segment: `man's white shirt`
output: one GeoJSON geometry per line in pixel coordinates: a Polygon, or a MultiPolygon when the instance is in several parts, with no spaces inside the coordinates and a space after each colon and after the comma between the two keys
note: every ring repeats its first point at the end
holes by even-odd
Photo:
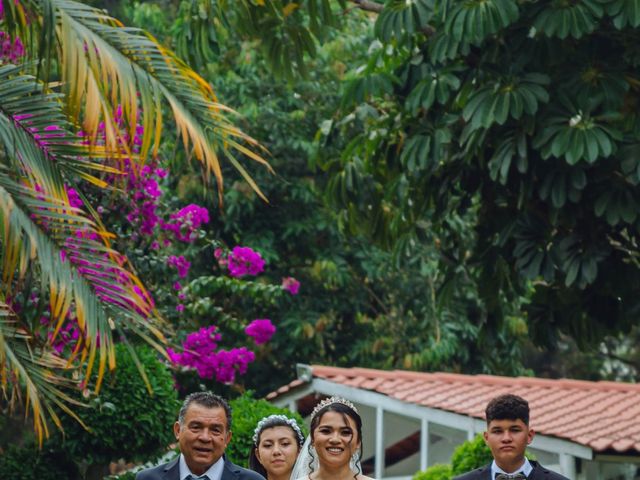
{"type": "Polygon", "coordinates": [[[495,479],[495,476],[500,473],[509,475],[513,475],[517,473],[523,473],[528,478],[533,468],[533,467],[527,458],[525,456],[524,463],[518,468],[512,472],[506,472],[499,467],[494,460],[491,465],[491,479],[495,479]]]}
{"type": "MultiPolygon", "coordinates": [[[[216,462],[205,472],[202,474],[208,476],[209,480],[221,480],[222,475],[224,468],[224,458],[223,456],[216,462]]],[[[195,479],[203,475],[196,475],[192,473],[187,465],[183,454],[181,454],[179,461],[179,475],[180,480],[184,480],[190,475],[195,479]]]]}

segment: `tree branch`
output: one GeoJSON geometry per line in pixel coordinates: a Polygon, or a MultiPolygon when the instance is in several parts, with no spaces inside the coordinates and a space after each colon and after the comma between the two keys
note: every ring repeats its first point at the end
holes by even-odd
{"type": "MultiPolygon", "coordinates": [[[[351,0],[352,4],[353,2],[357,6],[353,8],[358,8],[365,11],[372,12],[379,14],[383,11],[384,5],[371,0],[351,0]]],[[[428,37],[435,35],[435,30],[432,26],[427,25],[422,28],[422,32],[428,37]]]]}
{"type": "Polygon", "coordinates": [[[354,3],[362,10],[377,13],[381,13],[385,5],[369,0],[350,0],[354,3]]]}

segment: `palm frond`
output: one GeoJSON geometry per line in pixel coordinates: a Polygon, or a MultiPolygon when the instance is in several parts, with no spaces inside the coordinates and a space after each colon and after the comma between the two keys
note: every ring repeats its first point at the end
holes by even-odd
{"type": "Polygon", "coordinates": [[[13,166],[28,176],[32,182],[39,185],[50,194],[65,199],[62,175],[65,171],[72,177],[76,175],[96,185],[105,186],[104,182],[91,172],[97,171],[102,172],[120,173],[118,170],[101,163],[102,158],[117,156],[117,151],[108,152],[103,146],[89,147],[81,142],[81,138],[73,133],[74,128],[63,111],[61,102],[64,96],[51,92],[45,92],[42,83],[32,76],[24,73],[22,66],[6,65],[0,67],[0,142],[8,151],[8,158],[16,161],[13,166]]]}
{"type": "Polygon", "coordinates": [[[73,306],[80,331],[85,333],[85,341],[81,350],[82,360],[88,359],[86,377],[90,376],[96,362],[98,367],[97,390],[106,367],[115,368],[111,330],[118,324],[135,331],[146,330],[162,342],[163,338],[161,332],[150,318],[153,310],[152,300],[144,289],[139,279],[122,267],[125,260],[98,239],[105,235],[91,220],[81,215],[80,211],[69,206],[67,202],[52,197],[30,186],[18,184],[4,172],[0,170],[0,225],[8,226],[3,231],[5,244],[5,249],[14,252],[11,258],[2,258],[6,263],[10,260],[37,265],[43,283],[49,289],[52,319],[56,325],[56,332],[63,325],[69,311],[73,306]],[[29,259],[20,258],[28,253],[29,259]]]}
{"type": "MultiPolygon", "coordinates": [[[[111,150],[126,143],[113,120],[113,105],[120,105],[132,137],[133,129],[140,123],[146,132],[141,151],[141,158],[145,158],[150,149],[157,150],[162,126],[160,103],[164,99],[169,105],[186,149],[191,150],[203,164],[207,175],[214,174],[218,187],[218,196],[221,201],[223,185],[219,154],[235,151],[270,167],[258,152],[261,148],[257,142],[234,125],[229,118],[234,112],[218,102],[211,86],[188,66],[149,34],[139,29],[125,28],[120,22],[98,9],[70,0],[33,0],[29,4],[40,19],[43,33],[55,28],[63,83],[67,93],[70,113],[77,118],[83,117],[83,128],[93,139],[97,138],[99,126],[103,122],[107,147],[111,150]],[[56,13],[43,15],[51,9],[56,13]]],[[[252,187],[259,193],[257,185],[253,182],[252,187]]]]}
{"type": "Polygon", "coordinates": [[[4,300],[0,300],[0,387],[4,398],[12,409],[26,403],[27,407],[25,414],[31,415],[35,432],[40,443],[48,433],[48,419],[52,420],[60,429],[61,423],[53,404],[82,423],[69,406],[82,404],[64,392],[75,386],[75,382],[68,377],[58,374],[66,369],[66,360],[44,350],[33,348],[30,342],[31,336],[19,328],[19,322],[14,312],[4,300]],[[22,394],[26,397],[23,403],[22,394]]]}

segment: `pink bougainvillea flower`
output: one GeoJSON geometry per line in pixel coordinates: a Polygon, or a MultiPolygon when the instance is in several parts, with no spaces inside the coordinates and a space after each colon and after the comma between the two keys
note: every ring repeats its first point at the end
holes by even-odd
{"type": "Polygon", "coordinates": [[[257,345],[263,344],[269,341],[275,332],[276,328],[272,323],[270,319],[255,319],[245,328],[245,332],[248,336],[252,337],[257,345]]]}
{"type": "MultiPolygon", "coordinates": [[[[6,32],[0,30],[0,60],[11,63],[16,63],[19,59],[25,55],[25,49],[21,39],[17,37],[12,41],[11,36],[6,32]]],[[[1,12],[0,19],[3,17],[3,12],[1,12]]],[[[2,5],[1,1],[0,5],[2,5]]]]}
{"type": "Polygon", "coordinates": [[[282,288],[287,291],[291,294],[296,296],[299,292],[300,284],[300,282],[293,277],[286,277],[282,279],[282,288]]]}
{"type": "Polygon", "coordinates": [[[218,342],[221,338],[216,326],[209,326],[201,329],[188,335],[183,345],[183,353],[178,353],[168,347],[167,351],[170,359],[173,364],[196,370],[199,376],[206,379],[214,379],[223,383],[234,383],[236,374],[246,374],[248,364],[255,360],[255,354],[245,347],[235,348],[230,350],[218,349],[218,342]]]}
{"type": "Polygon", "coordinates": [[[214,256],[217,261],[217,262],[220,267],[224,267],[226,266],[228,262],[227,257],[224,250],[223,249],[218,247],[219,248],[215,248],[214,252],[214,256]]]}
{"type": "Polygon", "coordinates": [[[234,383],[236,372],[242,374],[246,373],[248,364],[255,360],[255,354],[244,346],[240,348],[234,348],[228,351],[220,349],[217,355],[218,364],[217,362],[216,380],[227,384],[234,383]]]}
{"type": "Polygon", "coordinates": [[[182,256],[177,257],[174,255],[168,256],[167,264],[176,268],[178,272],[178,277],[183,278],[187,276],[191,263],[184,258],[186,257],[182,256]]]}
{"type": "MultiPolygon", "coordinates": [[[[34,116],[32,115],[34,114],[16,114],[15,116],[14,114],[14,119],[19,122],[26,120],[34,116]]],[[[0,5],[1,7],[1,3],[0,1],[0,5]]]]}
{"type": "Polygon", "coordinates": [[[209,214],[207,209],[194,204],[190,204],[170,216],[170,221],[163,224],[162,227],[165,230],[172,231],[179,241],[190,243],[195,241],[199,236],[198,229],[204,224],[209,223],[209,214]]]}
{"type": "Polygon", "coordinates": [[[228,257],[228,268],[231,276],[236,277],[241,277],[247,275],[257,275],[263,271],[265,263],[260,254],[248,247],[235,246],[228,257]]]}
{"type": "Polygon", "coordinates": [[[75,189],[69,187],[65,187],[66,189],[69,200],[69,204],[73,207],[80,208],[84,205],[79,195],[75,189]]]}

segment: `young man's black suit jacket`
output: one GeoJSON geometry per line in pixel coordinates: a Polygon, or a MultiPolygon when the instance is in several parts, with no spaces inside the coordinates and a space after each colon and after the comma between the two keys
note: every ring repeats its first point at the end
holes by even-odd
{"type": "MultiPolygon", "coordinates": [[[[144,470],[137,473],[136,480],[179,480],[179,456],[177,458],[168,463],[144,470]]],[[[266,480],[259,473],[237,466],[225,458],[223,474],[220,480],[266,480]]]]}
{"type": "MultiPolygon", "coordinates": [[[[530,461],[533,469],[527,479],[528,480],[568,480],[567,478],[559,474],[545,468],[535,461],[530,461]]],[[[454,478],[454,480],[493,480],[491,477],[491,464],[488,465],[454,478]]]]}

